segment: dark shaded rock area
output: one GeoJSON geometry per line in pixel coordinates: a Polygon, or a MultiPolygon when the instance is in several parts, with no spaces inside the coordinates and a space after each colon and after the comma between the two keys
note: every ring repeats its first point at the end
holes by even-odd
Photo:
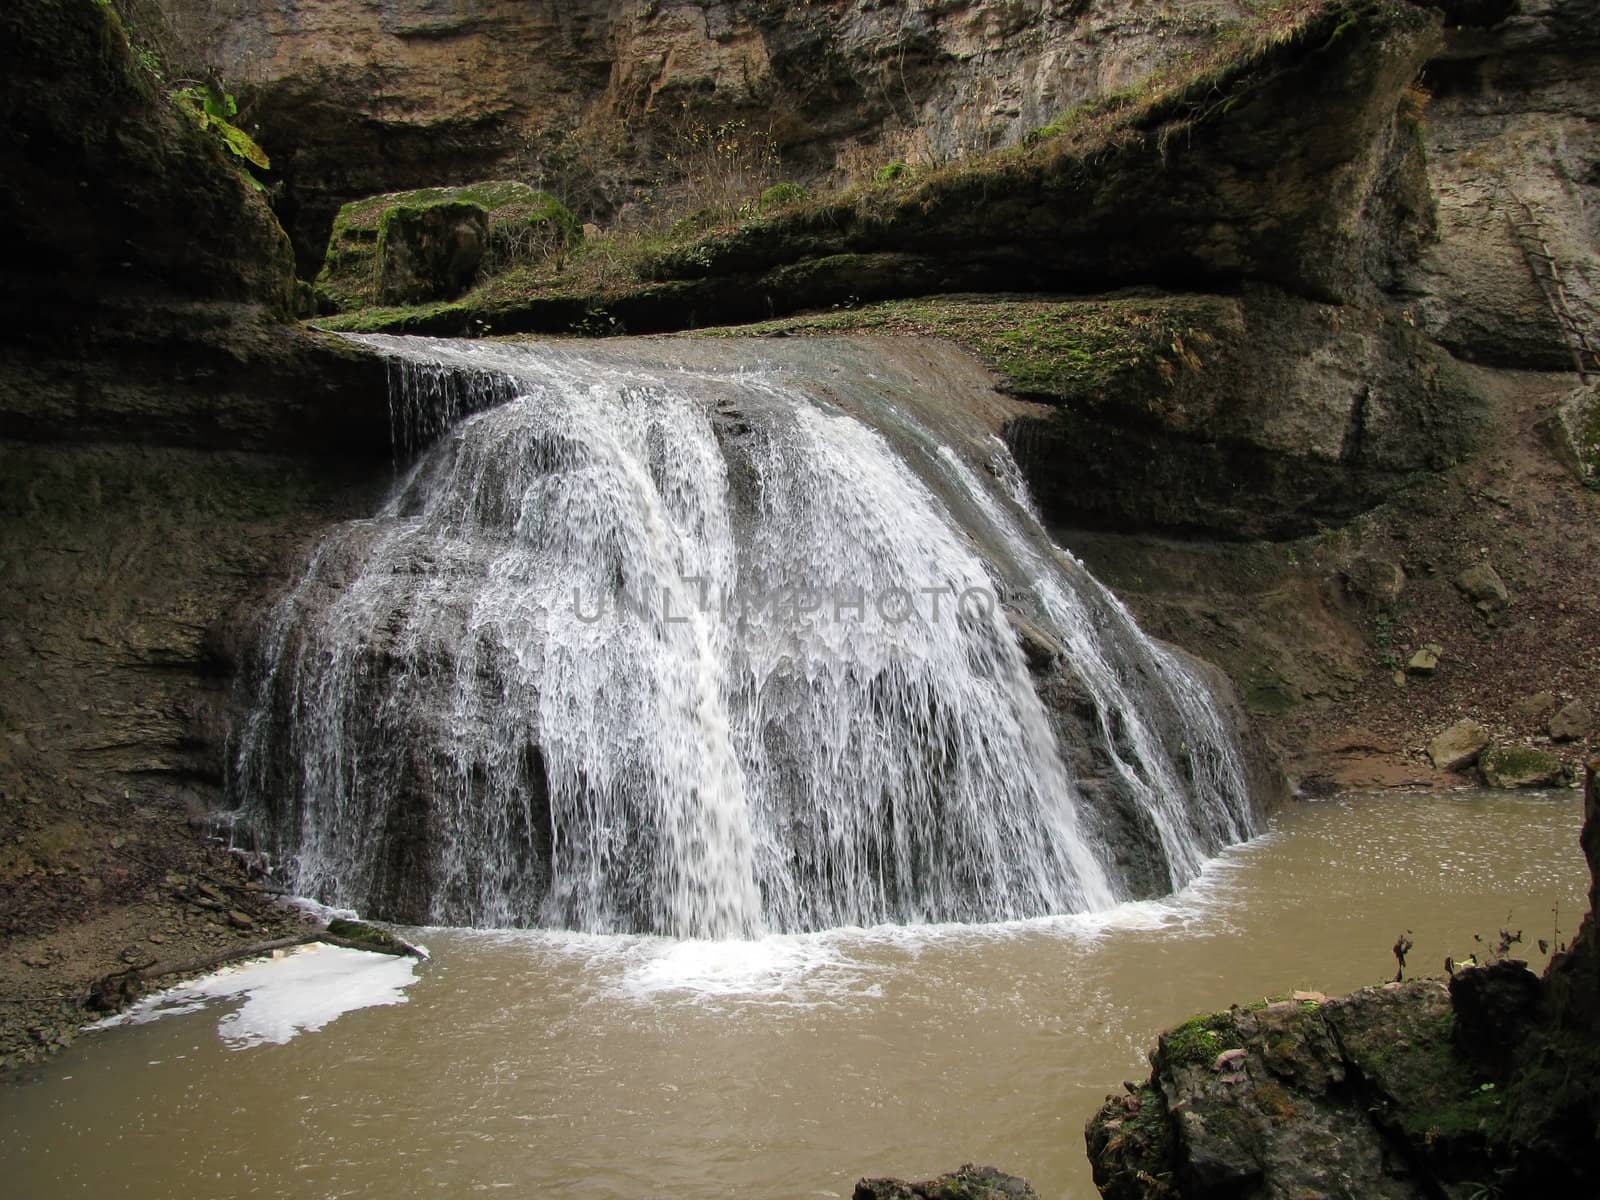
{"type": "Polygon", "coordinates": [[[956,1171],[928,1180],[914,1183],[896,1179],[884,1178],[864,1179],[858,1182],[853,1193],[853,1200],[1036,1200],[1037,1194],[1024,1180],[1004,1173],[992,1167],[979,1167],[968,1164],[956,1171]]]}
{"type": "Polygon", "coordinates": [[[0,297],[0,328],[51,326],[82,308],[115,297],[135,308],[144,295],[242,302],[285,315],[291,302],[293,266],[289,242],[264,202],[229,165],[223,146],[173,105],[137,62],[115,8],[88,0],[13,0],[0,14],[0,41],[6,46],[6,67],[0,78],[0,218],[7,237],[7,287],[0,297]]]}
{"type": "Polygon", "coordinates": [[[1392,495],[1415,476],[1468,456],[1480,437],[1483,403],[1449,357],[1404,324],[1373,311],[1327,306],[1264,289],[1233,297],[1187,297],[1181,319],[1164,322],[1155,332],[1160,353],[1091,387],[1028,391],[1053,405],[1049,416],[1013,423],[1006,435],[1046,516],[1064,526],[1159,530],[1237,538],[1283,538],[1346,521],[1392,495]]]}
{"type": "Polygon", "coordinates": [[[194,960],[303,927],[240,862],[204,835],[220,797],[232,648],[213,631],[236,606],[255,607],[325,523],[366,507],[392,471],[385,367],[342,340],[286,325],[293,292],[288,240],[217,141],[171,104],[132,53],[115,10],[92,0],[19,0],[0,11],[0,211],[9,241],[0,274],[0,843],[0,1063],[26,1062],[58,1046],[80,1026],[89,985],[108,971],[194,960]]]}
{"type": "Polygon", "coordinates": [[[1333,1001],[1287,1001],[1196,1018],[1160,1036],[1148,1083],[1107,1101],[1085,1130],[1096,1183],[1108,1199],[1341,1196],[1434,1197],[1445,1195],[1592,1195],[1600,1184],[1600,945],[1596,932],[1595,899],[1600,880],[1600,759],[1589,765],[1582,844],[1591,869],[1590,910],[1572,944],[1554,957],[1542,979],[1512,958],[1456,970],[1448,982],[1426,979],[1369,988],[1333,1001]]]}

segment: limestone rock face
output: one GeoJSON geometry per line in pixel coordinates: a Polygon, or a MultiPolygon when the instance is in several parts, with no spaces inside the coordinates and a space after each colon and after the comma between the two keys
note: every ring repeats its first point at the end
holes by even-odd
{"type": "MultiPolygon", "coordinates": [[[[1208,45],[1253,10],[1239,0],[1196,0],[1176,6],[952,0],[915,6],[850,0],[824,6],[757,0],[662,0],[647,4],[502,0],[329,0],[310,7],[273,0],[163,0],[186,54],[243,86],[249,120],[272,155],[284,190],[277,206],[294,239],[302,275],[313,275],[337,207],[359,195],[492,176],[537,178],[588,215],[606,216],[670,155],[690,127],[737,120],[773,133],[789,175],[809,181],[898,160],[930,165],[1018,142],[1082,102],[1111,94],[1208,45]]],[[[1360,253],[1404,302],[1402,316],[1461,356],[1488,362],[1562,369],[1572,366],[1575,346],[1550,298],[1558,282],[1572,319],[1592,332],[1600,318],[1600,267],[1596,267],[1600,86],[1591,67],[1600,32],[1594,0],[1442,3],[1447,37],[1407,102],[1409,119],[1394,150],[1413,144],[1427,153],[1374,164],[1368,180],[1422,196],[1403,235],[1370,239],[1360,253]]]]}
{"type": "Polygon", "coordinates": [[[247,86],[249,114],[285,183],[283,209],[306,275],[312,273],[338,205],[364,194],[491,176],[547,174],[567,203],[587,205],[667,155],[688,125],[736,120],[772,130],[792,173],[809,179],[834,172],[853,159],[934,163],[1019,141],[1082,101],[1114,92],[1206,45],[1253,9],[1239,0],[1203,0],[1178,6],[997,3],[989,0],[891,6],[868,0],[799,5],[763,0],[671,0],[623,5],[602,1],[455,0],[326,1],[310,7],[273,0],[164,0],[179,39],[194,59],[247,86]]]}
{"type": "Polygon", "coordinates": [[[1470,765],[1490,742],[1488,731],[1479,722],[1469,719],[1462,719],[1431,739],[1427,749],[1428,756],[1436,768],[1443,770],[1454,770],[1470,765]]]}
{"type": "MultiPolygon", "coordinates": [[[[1101,319],[1149,329],[1154,350],[1143,369],[1107,370],[1079,386],[1040,388],[1038,396],[1054,406],[1037,420],[1018,423],[1008,437],[1041,506],[1058,520],[1119,528],[1151,527],[1219,533],[1227,537],[1292,537],[1367,508],[1415,472],[1436,466],[1440,455],[1465,456],[1476,439],[1481,403],[1446,357],[1410,330],[1365,314],[1265,291],[1240,298],[1187,298],[1166,306],[1107,302],[1101,319]]],[[[1392,603],[1405,582],[1397,564],[1374,562],[1352,584],[1376,607],[1392,603]]]]}
{"type": "Polygon", "coordinates": [[[172,0],[166,4],[176,40],[190,57],[238,83],[246,114],[284,185],[279,209],[294,239],[302,275],[315,275],[333,216],[347,200],[395,190],[501,176],[516,167],[528,173],[530,140],[544,130],[565,131],[608,85],[616,56],[611,44],[612,5],[596,0],[562,3],[515,0],[398,0],[378,4],[341,0],[311,5],[268,0],[172,0]]]}
{"type": "MultiPolygon", "coordinates": [[[[289,241],[216,138],[172,104],[129,43],[114,9],[91,0],[17,0],[0,7],[0,216],[8,242],[0,261],[0,543],[6,547],[0,577],[0,837],[9,845],[40,820],[71,826],[76,845],[117,848],[131,841],[156,875],[75,876],[0,879],[0,941],[93,923],[106,908],[145,902],[165,863],[199,851],[189,826],[220,798],[228,648],[208,630],[237,605],[251,605],[322,524],[369,500],[391,473],[384,364],[341,341],[285,325],[293,278],[289,241]]],[[[264,919],[248,903],[237,910],[260,928],[264,919]]]]}
{"type": "Polygon", "coordinates": [[[1405,275],[1405,291],[1417,297],[1407,310],[1420,326],[1461,357],[1487,362],[1569,370],[1574,366],[1574,340],[1562,330],[1557,304],[1593,335],[1600,320],[1600,266],[1593,249],[1600,226],[1600,179],[1593,166],[1600,157],[1600,76],[1592,69],[1600,35],[1600,7],[1592,0],[1526,0],[1516,6],[1488,6],[1465,22],[1451,16],[1444,51],[1425,73],[1425,123],[1429,180],[1437,201],[1438,239],[1405,275]],[[1552,303],[1551,292],[1557,281],[1566,300],[1552,303]]]}

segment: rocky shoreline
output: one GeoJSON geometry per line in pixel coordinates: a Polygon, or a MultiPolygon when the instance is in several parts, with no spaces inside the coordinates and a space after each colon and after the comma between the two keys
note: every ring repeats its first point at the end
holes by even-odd
{"type": "Polygon", "coordinates": [[[1360,1195],[1391,1197],[1491,1194],[1587,1195],[1600,1185],[1600,1062],[1600,931],[1595,904],[1600,885],[1600,759],[1588,764],[1582,845],[1591,871],[1590,908],[1570,945],[1556,952],[1542,978],[1498,948],[1481,965],[1458,967],[1449,977],[1390,983],[1331,1000],[1314,994],[1198,1017],[1161,1035],[1148,1080],[1110,1098],[1085,1130],[1096,1183],[1108,1200],[1166,1200],[1177,1197],[1360,1195]]]}

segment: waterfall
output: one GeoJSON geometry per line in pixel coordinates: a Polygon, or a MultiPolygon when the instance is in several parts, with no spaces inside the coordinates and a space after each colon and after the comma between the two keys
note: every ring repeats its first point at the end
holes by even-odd
{"type": "Polygon", "coordinates": [[[334,528],[263,622],[235,733],[230,784],[241,817],[296,891],[405,921],[727,937],[885,922],[986,921],[1105,908],[1130,895],[1181,886],[1217,848],[1251,833],[1252,810],[1233,734],[1188,663],[1143,636],[1126,610],[1077,563],[1048,542],[1003,443],[959,427],[945,407],[857,343],[500,345],[375,336],[362,339],[391,357],[396,438],[438,437],[400,477],[379,514],[334,528]]]}

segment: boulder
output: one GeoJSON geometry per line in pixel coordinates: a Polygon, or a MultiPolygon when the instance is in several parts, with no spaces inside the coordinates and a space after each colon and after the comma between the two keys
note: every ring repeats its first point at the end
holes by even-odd
{"type": "Polygon", "coordinates": [[[454,187],[436,187],[372,196],[343,205],[336,217],[317,285],[318,303],[327,310],[341,311],[379,304],[405,304],[454,297],[470,286],[480,269],[501,270],[518,262],[535,260],[579,242],[584,234],[575,216],[551,195],[516,181],[490,181],[454,187]]]}
{"type": "Polygon", "coordinates": [[[1556,413],[1539,427],[1559,459],[1579,480],[1591,484],[1600,478],[1600,381],[1591,381],[1576,388],[1558,405],[1556,413]]]}
{"type": "Polygon", "coordinates": [[[1517,719],[1538,722],[1550,715],[1557,707],[1556,697],[1550,691],[1541,691],[1518,700],[1513,706],[1512,710],[1517,719]]]}
{"type": "Polygon", "coordinates": [[[1484,612],[1498,611],[1508,606],[1510,599],[1508,590],[1496,571],[1487,563],[1478,563],[1467,568],[1455,577],[1455,585],[1484,612]]]}
{"type": "Polygon", "coordinates": [[[1387,558],[1361,556],[1352,560],[1343,571],[1346,588],[1350,593],[1376,608],[1387,608],[1397,600],[1406,585],[1406,574],[1399,564],[1387,558]]]}
{"type": "Polygon", "coordinates": [[[1509,788],[1550,786],[1559,782],[1563,773],[1563,764],[1559,756],[1548,751],[1520,746],[1502,746],[1483,750],[1478,757],[1479,770],[1486,784],[1493,788],[1509,788]]]}
{"type": "Polygon", "coordinates": [[[1490,741],[1488,730],[1474,719],[1462,719],[1437,735],[1428,743],[1427,752],[1430,760],[1436,768],[1443,770],[1456,770],[1472,764],[1490,741]]]}
{"type": "Polygon", "coordinates": [[[1415,675],[1431,675],[1436,671],[1443,651],[1441,644],[1429,642],[1413,654],[1407,663],[1406,672],[1415,675]]]}
{"type": "Polygon", "coordinates": [[[1085,1129],[1095,1182],[1107,1200],[1172,1200],[1176,1197],[1302,1197],[1575,1196],[1600,1194],[1600,1161],[1595,1154],[1595,1116],[1600,1108],[1600,937],[1593,912],[1600,872],[1600,758],[1589,763],[1582,842],[1590,870],[1590,909],[1570,946],[1555,954],[1542,980],[1512,959],[1456,970],[1447,986],[1429,978],[1365,989],[1321,1004],[1284,1002],[1197,1017],[1160,1037],[1148,1083],[1109,1098],[1085,1129]]]}
{"type": "Polygon", "coordinates": [[[377,250],[379,269],[378,298],[382,304],[404,304],[456,296],[472,283],[482,260],[488,237],[488,213],[478,204],[458,200],[419,205],[397,205],[386,210],[380,223],[377,250]]]}
{"type": "Polygon", "coordinates": [[[1388,1107],[1393,1096],[1440,1089],[1445,1095],[1470,1088],[1470,1071],[1450,1058],[1447,991],[1435,980],[1421,980],[1326,1001],[1290,1001],[1199,1017],[1163,1035],[1152,1059],[1152,1080],[1130,1096],[1111,1097],[1085,1130],[1096,1184],[1108,1200],[1170,1200],[1175,1197],[1348,1195],[1349,1181],[1360,1180],[1362,1197],[1419,1197],[1430,1194],[1393,1155],[1370,1112],[1388,1107]]]}
{"type": "Polygon", "coordinates": [[[1551,717],[1547,728],[1550,737],[1557,742],[1577,741],[1588,737],[1594,726],[1592,713],[1582,700],[1573,700],[1562,707],[1551,717]]]}

